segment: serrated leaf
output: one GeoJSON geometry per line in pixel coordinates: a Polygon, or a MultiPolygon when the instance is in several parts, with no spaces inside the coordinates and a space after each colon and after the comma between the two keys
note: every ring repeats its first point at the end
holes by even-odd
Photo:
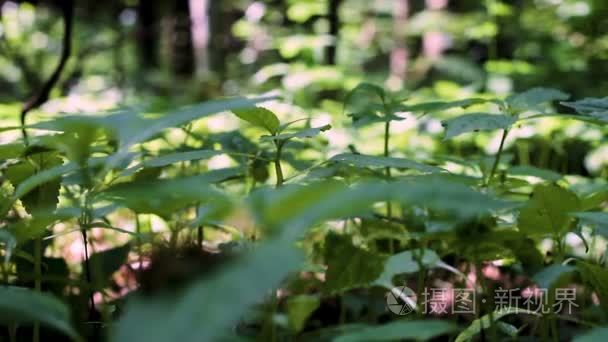
{"type": "Polygon", "coordinates": [[[327,235],[325,242],[325,258],[327,265],[325,288],[328,293],[338,293],[349,289],[368,286],[381,274],[385,258],[379,254],[364,250],[353,245],[351,236],[345,235],[340,235],[331,233],[327,235]]]}
{"type": "Polygon", "coordinates": [[[523,110],[532,109],[543,103],[559,100],[566,100],[571,96],[559,90],[550,88],[537,87],[511,96],[506,99],[506,102],[512,107],[518,110],[523,110]]]}
{"type": "Polygon", "coordinates": [[[3,323],[16,323],[22,325],[30,325],[35,322],[39,322],[43,325],[61,332],[75,340],[80,340],[78,334],[71,324],[70,316],[70,312],[67,306],[52,295],[39,292],[26,288],[11,286],[0,286],[0,321],[3,323]]]}
{"type": "Polygon", "coordinates": [[[123,172],[124,177],[132,174],[143,168],[157,168],[162,167],[180,162],[197,160],[210,158],[217,155],[223,154],[225,152],[212,150],[194,150],[196,151],[191,151],[170,153],[147,159],[136,165],[131,167],[123,172]]]}
{"type": "Polygon", "coordinates": [[[455,118],[444,121],[441,123],[446,128],[444,140],[447,140],[462,134],[470,132],[486,131],[500,129],[508,129],[515,123],[517,118],[515,116],[511,116],[498,114],[476,113],[472,113],[470,114],[465,114],[455,118]]]}
{"type": "Polygon", "coordinates": [[[265,129],[271,134],[276,134],[280,128],[280,124],[279,120],[275,114],[269,110],[261,107],[254,107],[252,108],[246,108],[232,111],[235,115],[244,120],[257,127],[265,129]]]}
{"type": "Polygon", "coordinates": [[[466,108],[473,105],[489,102],[485,99],[475,98],[461,100],[444,102],[445,101],[428,102],[410,105],[411,104],[405,104],[399,107],[400,111],[404,111],[418,113],[427,113],[438,112],[450,109],[459,107],[466,108]]]}
{"type": "Polygon", "coordinates": [[[328,124],[320,127],[304,129],[299,131],[287,133],[283,133],[276,135],[269,136],[265,136],[261,137],[261,140],[274,140],[276,141],[287,140],[295,138],[310,138],[314,137],[327,130],[331,129],[331,125],[328,124]]]}
{"type": "Polygon", "coordinates": [[[330,161],[340,162],[359,167],[387,167],[407,169],[414,169],[423,172],[429,172],[429,173],[446,171],[440,168],[420,163],[409,159],[403,158],[384,157],[359,154],[344,153],[333,156],[330,161]]]}
{"type": "Polygon", "coordinates": [[[373,326],[360,326],[345,334],[337,337],[333,342],[347,342],[388,341],[409,340],[424,341],[444,335],[449,334],[457,330],[457,326],[451,322],[447,321],[431,320],[408,321],[400,320],[381,325],[373,326]]]}
{"type": "Polygon", "coordinates": [[[569,107],[575,110],[580,114],[585,115],[591,115],[608,114],[608,96],[603,98],[585,98],[581,100],[570,102],[561,102],[562,105],[569,107]]]}
{"type": "Polygon", "coordinates": [[[523,208],[520,209],[518,220],[518,224],[519,230],[529,235],[553,235],[558,236],[566,232],[573,219],[568,213],[579,210],[581,204],[579,198],[571,191],[554,184],[539,184],[534,189],[531,197],[523,208]]]}
{"type": "Polygon", "coordinates": [[[439,257],[433,250],[426,249],[424,250],[412,250],[401,252],[392,256],[387,259],[382,272],[380,276],[376,279],[374,283],[384,287],[393,285],[392,281],[393,277],[399,274],[418,272],[419,266],[417,258],[421,257],[421,263],[428,268],[434,268],[441,259],[439,257]]]}
{"type": "MultiPolygon", "coordinates": [[[[473,321],[471,325],[461,332],[456,338],[455,342],[460,342],[471,341],[475,335],[476,335],[483,329],[487,329],[490,325],[490,315],[488,314],[480,318],[473,321]]],[[[538,316],[539,314],[535,312],[523,309],[516,307],[509,307],[494,311],[492,315],[492,320],[496,321],[508,315],[515,314],[526,314],[538,316]]]]}

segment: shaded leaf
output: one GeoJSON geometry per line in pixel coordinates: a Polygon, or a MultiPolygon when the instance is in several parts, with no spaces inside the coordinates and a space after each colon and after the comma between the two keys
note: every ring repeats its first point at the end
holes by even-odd
{"type": "Polygon", "coordinates": [[[53,296],[26,288],[10,286],[0,286],[0,320],[4,323],[16,323],[22,325],[31,325],[35,322],[39,322],[43,325],[61,332],[75,340],[80,340],[76,330],[71,326],[70,313],[67,306],[53,296]]]}
{"type": "Polygon", "coordinates": [[[398,253],[389,257],[384,265],[384,269],[379,277],[375,281],[375,283],[381,286],[392,286],[393,284],[392,280],[395,275],[406,273],[413,273],[418,272],[419,268],[418,258],[421,258],[421,263],[427,268],[432,268],[436,266],[440,260],[439,256],[432,250],[427,249],[423,250],[411,250],[398,253]]]}
{"type": "Polygon", "coordinates": [[[550,289],[557,284],[560,278],[576,270],[571,266],[559,264],[554,264],[547,267],[538,273],[534,275],[533,280],[538,286],[540,288],[546,289],[550,289]]]}
{"type": "Polygon", "coordinates": [[[368,286],[381,274],[385,258],[378,254],[360,248],[353,245],[351,236],[331,233],[327,235],[325,242],[325,258],[327,265],[325,288],[329,293],[335,293],[344,291],[349,289],[368,286]]]}
{"type": "Polygon", "coordinates": [[[406,339],[411,339],[419,341],[425,341],[440,336],[452,333],[457,330],[457,326],[451,322],[435,320],[413,321],[399,320],[382,325],[374,326],[364,326],[358,327],[349,332],[334,339],[335,342],[350,342],[385,341],[398,341],[406,339]]]}
{"type": "Polygon", "coordinates": [[[576,336],[573,340],[573,342],[603,342],[606,340],[606,336],[608,336],[608,327],[597,327],[592,329],[588,332],[584,334],[576,336]]]}
{"type": "Polygon", "coordinates": [[[544,103],[559,100],[566,100],[571,96],[557,89],[537,87],[511,96],[506,99],[506,102],[512,107],[518,110],[527,110],[544,103]]]}

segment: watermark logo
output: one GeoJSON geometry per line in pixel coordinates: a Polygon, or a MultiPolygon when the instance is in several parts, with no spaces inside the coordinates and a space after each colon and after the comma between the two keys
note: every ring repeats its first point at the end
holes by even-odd
{"type": "MultiPolygon", "coordinates": [[[[392,288],[386,296],[387,309],[397,315],[406,315],[414,311],[420,310],[422,314],[440,315],[457,314],[474,314],[476,310],[476,294],[473,289],[465,288],[425,288],[421,295],[420,301],[417,300],[415,292],[406,286],[392,288]]],[[[544,314],[553,312],[571,314],[573,310],[579,306],[576,302],[576,288],[554,288],[553,299],[550,303],[548,290],[539,288],[531,289],[505,289],[499,288],[494,291],[493,303],[496,311],[506,309],[516,312],[520,309],[544,314]]],[[[486,299],[481,297],[481,303],[486,303],[486,299]]]]}
{"type": "Polygon", "coordinates": [[[388,310],[397,315],[406,315],[416,310],[416,295],[414,291],[406,286],[400,287],[394,287],[387,293],[386,298],[386,302],[388,310]]]}

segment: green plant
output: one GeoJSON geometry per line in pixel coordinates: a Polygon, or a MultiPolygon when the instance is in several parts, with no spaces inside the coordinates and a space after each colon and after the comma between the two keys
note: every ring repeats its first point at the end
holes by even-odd
{"type": "Polygon", "coordinates": [[[475,338],[497,340],[527,336],[556,340],[563,334],[581,335],[580,340],[597,340],[607,320],[607,271],[592,253],[606,233],[607,186],[600,182],[573,181],[557,171],[512,164],[506,141],[515,126],[540,118],[576,119],[588,124],[604,125],[608,104],[604,98],[561,103],[575,110],[577,114],[559,114],[553,109],[570,96],[554,89],[536,88],[502,99],[489,96],[448,102],[412,103],[371,84],[362,84],[350,92],[344,103],[356,129],[378,122],[384,123],[381,155],[365,155],[356,148],[309,161],[328,126],[310,127],[310,117],[281,124],[276,114],[258,105],[272,98],[235,98],[212,101],[160,115],[149,115],[128,110],[98,115],[73,115],[30,124],[25,129],[47,132],[0,145],[2,282],[0,290],[0,318],[7,340],[52,339],[61,335],[76,340],[148,341],[245,339],[362,341],[411,339],[425,340],[443,336],[463,341],[475,338]],[[453,116],[443,121],[445,144],[466,133],[501,130],[496,154],[446,158],[431,154],[424,161],[392,155],[390,126],[405,111],[417,117],[453,116]],[[505,278],[488,277],[485,272],[499,267],[504,273],[510,272],[523,288],[535,284],[550,291],[578,283],[577,312],[562,315],[554,306],[560,300],[553,294],[546,298],[552,310],[542,312],[501,307],[493,293],[509,283],[505,278]],[[470,290],[481,299],[468,315],[424,315],[426,288],[442,281],[470,290]],[[385,292],[394,293],[401,283],[415,288],[414,315],[404,319],[385,310],[385,292]],[[254,131],[208,132],[195,126],[213,115],[224,115],[227,110],[255,127],[254,131]],[[80,231],[84,250],[83,263],[69,266],[63,258],[51,257],[62,237],[80,231]],[[125,296],[117,279],[133,277],[133,273],[122,273],[121,267],[141,268],[152,259],[145,278],[135,269],[141,290],[125,296]],[[101,252],[92,238],[93,229],[102,230],[115,241],[101,252]],[[574,233],[588,247],[580,254],[567,241],[574,233]],[[274,189],[267,184],[269,162],[274,164],[276,183],[274,189]],[[229,166],[212,167],[211,158],[226,156],[229,166]],[[150,229],[152,219],[166,223],[167,230],[150,229]],[[538,249],[545,240],[552,242],[549,255],[538,249]],[[135,228],[124,225],[125,217],[134,217],[135,228]],[[172,258],[154,258],[167,248],[172,258]],[[306,128],[292,129],[294,123],[307,121],[306,128]],[[246,136],[259,137],[258,128],[268,133],[251,142],[246,136]],[[283,167],[287,163],[294,167],[290,178],[283,167]],[[171,141],[171,133],[181,136],[179,142],[171,141]],[[568,322],[571,330],[565,331],[561,322],[568,322]]]}

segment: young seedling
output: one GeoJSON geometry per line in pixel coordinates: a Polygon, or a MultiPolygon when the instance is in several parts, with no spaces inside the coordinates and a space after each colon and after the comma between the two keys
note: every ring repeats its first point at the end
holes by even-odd
{"type": "Polygon", "coordinates": [[[280,187],[284,181],[284,176],[281,164],[281,157],[283,148],[288,141],[292,139],[309,138],[314,137],[324,131],[331,129],[330,124],[318,127],[302,129],[293,131],[285,131],[289,126],[301,120],[297,120],[281,125],[277,116],[268,109],[260,107],[254,107],[248,109],[232,110],[235,115],[255,126],[265,129],[271,135],[265,135],[261,137],[260,141],[271,141],[275,145],[276,151],[274,161],[276,176],[276,187],[280,187]]]}

